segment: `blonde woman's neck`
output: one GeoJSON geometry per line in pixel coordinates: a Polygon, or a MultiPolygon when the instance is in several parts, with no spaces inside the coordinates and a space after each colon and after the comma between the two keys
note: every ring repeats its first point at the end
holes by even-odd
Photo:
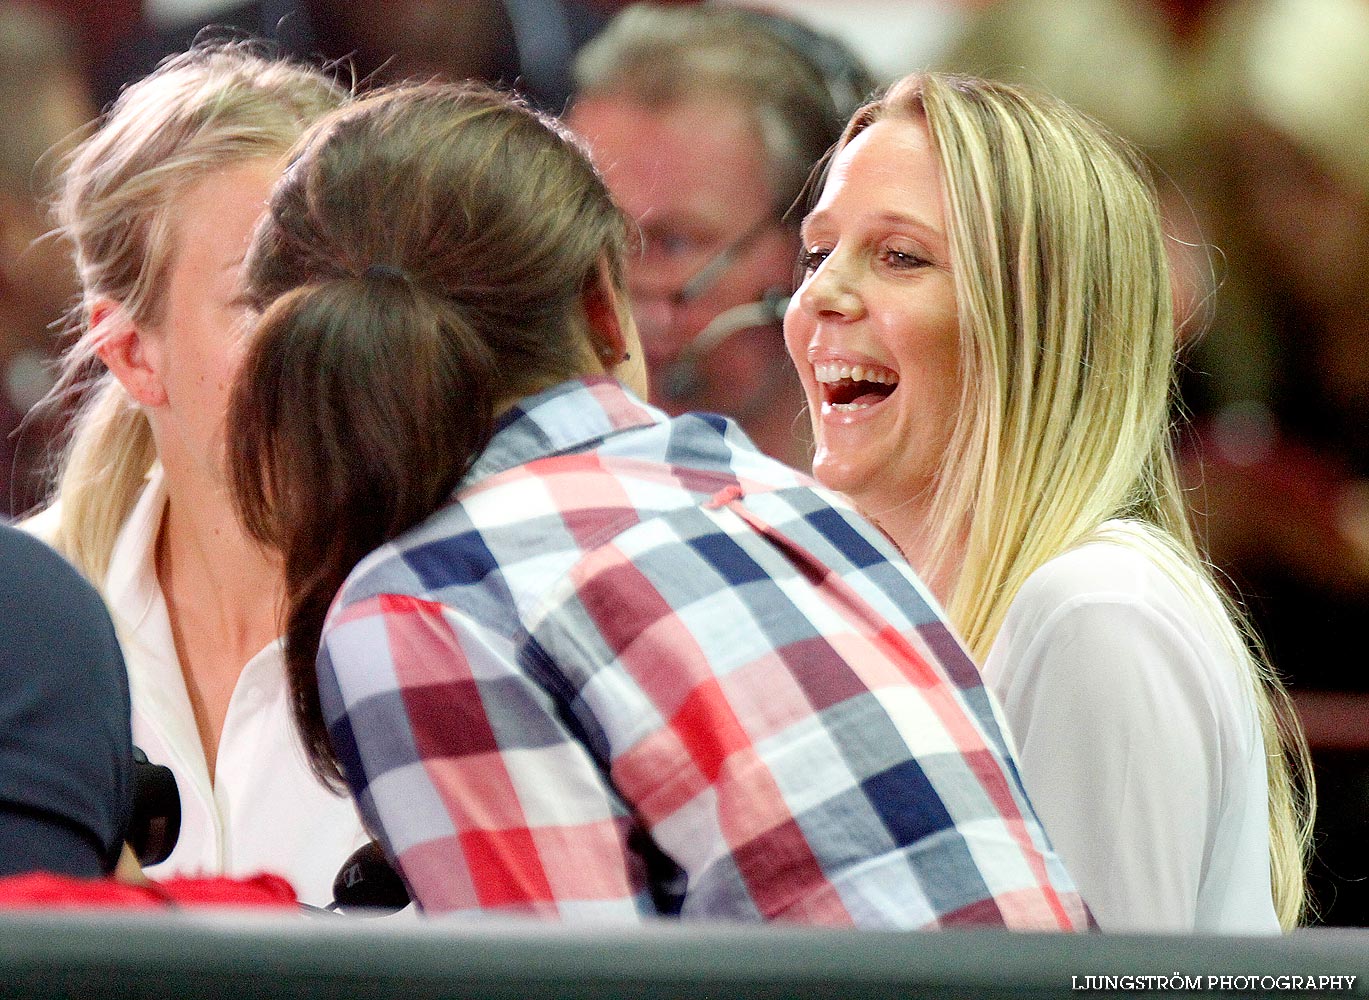
{"type": "Polygon", "coordinates": [[[964,563],[966,549],[964,538],[952,543],[949,551],[935,552],[943,534],[931,520],[928,504],[912,500],[893,505],[881,505],[852,499],[865,517],[875,523],[894,543],[943,608],[948,607],[964,563]]]}
{"type": "Polygon", "coordinates": [[[167,469],[166,489],[167,503],[157,543],[157,575],[169,601],[173,594],[190,599],[190,618],[212,622],[218,640],[238,647],[255,645],[254,652],[277,634],[277,616],[282,582],[280,561],[247,536],[237,518],[226,488],[221,484],[179,482],[171,470],[167,469]]]}
{"type": "Polygon", "coordinates": [[[233,692],[246,664],[277,638],[282,577],[280,563],[247,536],[239,524],[225,490],[201,484],[198,490],[174,481],[168,469],[166,509],[156,545],[156,573],[166,604],[178,660],[185,680],[211,779],[214,774],[217,750],[233,692]]]}

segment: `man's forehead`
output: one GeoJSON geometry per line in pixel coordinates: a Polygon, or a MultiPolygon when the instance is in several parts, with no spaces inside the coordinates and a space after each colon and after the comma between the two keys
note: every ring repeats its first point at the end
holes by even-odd
{"type": "Polygon", "coordinates": [[[616,200],[640,222],[676,214],[702,216],[711,220],[739,213],[750,215],[773,200],[771,180],[760,137],[743,106],[701,93],[687,100],[655,108],[626,97],[612,96],[588,98],[573,109],[567,121],[586,141],[616,200]]]}

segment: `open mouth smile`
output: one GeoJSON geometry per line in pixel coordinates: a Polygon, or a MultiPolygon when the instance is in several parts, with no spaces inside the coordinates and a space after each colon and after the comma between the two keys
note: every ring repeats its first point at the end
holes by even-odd
{"type": "Polygon", "coordinates": [[[899,377],[897,373],[887,368],[831,362],[815,364],[814,375],[819,387],[823,409],[843,413],[849,413],[867,409],[886,400],[897,388],[899,377]]]}

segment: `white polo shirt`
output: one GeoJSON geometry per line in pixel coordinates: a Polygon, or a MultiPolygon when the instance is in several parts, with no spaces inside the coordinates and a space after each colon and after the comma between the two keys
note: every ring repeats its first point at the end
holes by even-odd
{"type": "Polygon", "coordinates": [[[330,792],[311,772],[293,724],[284,669],[283,642],[275,640],[246,662],[231,697],[218,750],[215,779],[211,780],[173,638],[166,603],[155,573],[155,542],[167,498],[159,465],[155,466],[143,493],[116,540],[103,592],[119,630],[130,681],[133,739],[152,762],[167,765],[174,773],[181,798],[182,818],[179,840],[168,860],[147,870],[150,876],[223,874],[240,878],[267,871],[287,878],[303,902],[321,907],[332,900],[332,883],[347,856],[369,839],[350,798],[330,792]]]}

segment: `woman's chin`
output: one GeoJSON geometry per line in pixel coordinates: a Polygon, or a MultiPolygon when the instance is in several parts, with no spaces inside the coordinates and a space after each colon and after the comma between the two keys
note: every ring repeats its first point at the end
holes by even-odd
{"type": "Polygon", "coordinates": [[[821,484],[829,489],[851,496],[865,491],[872,483],[874,470],[868,456],[850,454],[844,450],[835,450],[819,439],[813,459],[813,475],[821,484]]]}

